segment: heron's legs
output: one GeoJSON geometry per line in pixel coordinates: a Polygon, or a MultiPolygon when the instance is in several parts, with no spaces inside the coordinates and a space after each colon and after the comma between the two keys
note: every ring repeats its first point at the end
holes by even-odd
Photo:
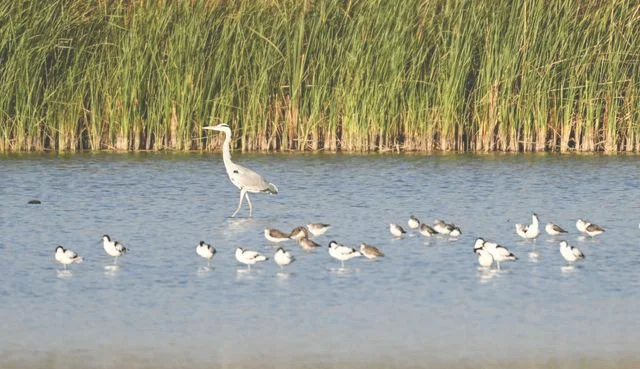
{"type": "Polygon", "coordinates": [[[248,203],[250,212],[249,213],[250,218],[252,215],[252,204],[249,198],[249,197],[248,193],[245,193],[245,197],[248,203]]]}
{"type": "Polygon", "coordinates": [[[234,218],[241,208],[243,200],[246,194],[246,189],[242,188],[240,192],[240,197],[238,206],[234,213],[233,213],[231,217],[234,218]]]}

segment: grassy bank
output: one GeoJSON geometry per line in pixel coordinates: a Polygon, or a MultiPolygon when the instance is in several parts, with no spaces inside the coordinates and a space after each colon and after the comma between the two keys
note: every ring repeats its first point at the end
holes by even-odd
{"type": "Polygon", "coordinates": [[[218,149],[219,136],[204,136],[201,126],[224,121],[233,125],[238,150],[319,150],[368,151],[373,150],[556,151],[639,151],[640,143],[640,6],[634,1],[527,0],[513,4],[498,1],[274,0],[113,1],[59,0],[46,1],[0,0],[0,151],[37,150],[201,150],[218,149]]]}

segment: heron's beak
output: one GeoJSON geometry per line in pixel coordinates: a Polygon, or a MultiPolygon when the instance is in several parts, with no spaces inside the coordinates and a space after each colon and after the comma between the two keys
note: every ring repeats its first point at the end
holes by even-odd
{"type": "Polygon", "coordinates": [[[206,126],[202,128],[204,129],[202,130],[215,130],[216,126],[206,126]]]}

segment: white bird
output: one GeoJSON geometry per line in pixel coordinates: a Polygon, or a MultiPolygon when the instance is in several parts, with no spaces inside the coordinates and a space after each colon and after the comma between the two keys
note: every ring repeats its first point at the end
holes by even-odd
{"type": "Polygon", "coordinates": [[[570,245],[565,241],[560,241],[560,252],[563,258],[571,264],[575,261],[580,260],[585,258],[584,254],[576,247],[570,245]]]}
{"type": "Polygon", "coordinates": [[[534,239],[538,237],[540,233],[539,224],[539,219],[535,212],[532,216],[532,223],[528,225],[518,224],[515,225],[516,233],[521,237],[525,239],[534,239]]]}
{"type": "Polygon", "coordinates": [[[478,263],[481,267],[486,268],[490,268],[494,261],[493,257],[489,251],[484,249],[485,248],[479,248],[479,249],[475,251],[478,256],[478,263]]]}
{"type": "Polygon", "coordinates": [[[561,227],[557,225],[552,223],[548,223],[545,227],[545,231],[550,235],[554,236],[559,235],[563,233],[568,233],[566,230],[561,227]]]}
{"type": "Polygon", "coordinates": [[[316,248],[321,247],[321,245],[312,240],[308,238],[302,238],[298,240],[299,246],[303,248],[305,250],[312,250],[316,248]]]}
{"type": "Polygon", "coordinates": [[[419,227],[421,222],[420,221],[418,218],[413,215],[411,215],[408,221],[408,224],[409,228],[414,229],[418,228],[419,227]]]}
{"type": "Polygon", "coordinates": [[[288,251],[287,251],[280,247],[276,251],[274,255],[274,260],[277,265],[280,266],[281,270],[283,270],[283,267],[292,263],[296,260],[294,256],[288,251]]]}
{"type": "Polygon", "coordinates": [[[293,229],[289,235],[289,238],[299,241],[300,239],[307,238],[309,237],[309,233],[306,227],[297,227],[293,229]]]}
{"type": "Polygon", "coordinates": [[[406,232],[401,226],[397,224],[391,223],[390,226],[390,232],[393,236],[398,237],[402,237],[406,232]]]}
{"type": "Polygon", "coordinates": [[[277,229],[272,229],[266,228],[268,229],[264,229],[264,235],[267,240],[277,243],[289,240],[290,239],[290,235],[281,231],[277,229]]]}
{"type": "Polygon", "coordinates": [[[518,259],[513,253],[503,246],[493,242],[489,242],[479,237],[474,244],[474,251],[481,249],[483,249],[489,252],[498,265],[498,269],[501,269],[500,262],[505,261],[514,261],[518,259]],[[478,246],[483,245],[480,247],[478,246]]]}
{"type": "Polygon", "coordinates": [[[448,224],[448,226],[450,229],[449,236],[452,237],[457,237],[461,235],[461,231],[459,227],[454,224],[448,224]]]}
{"type": "Polygon", "coordinates": [[[374,259],[379,257],[383,257],[385,256],[377,247],[369,245],[365,243],[361,243],[360,246],[360,253],[368,259],[374,259]]]}
{"type": "Polygon", "coordinates": [[[103,242],[103,247],[107,254],[114,257],[114,264],[117,264],[118,257],[126,253],[129,250],[117,241],[111,239],[109,235],[105,234],[102,238],[103,242]]]}
{"type": "Polygon", "coordinates": [[[311,223],[306,225],[308,229],[314,236],[318,236],[323,234],[326,233],[330,226],[329,224],[319,223],[311,223]]]}
{"type": "Polygon", "coordinates": [[[576,223],[576,228],[581,232],[585,233],[591,237],[594,237],[603,233],[605,230],[596,224],[592,223],[589,222],[582,219],[578,219],[576,223]]]}
{"type": "Polygon", "coordinates": [[[201,256],[202,258],[207,259],[207,265],[209,266],[212,258],[213,258],[216,253],[216,249],[212,246],[203,241],[200,241],[198,245],[196,247],[196,251],[197,255],[201,256]]]}
{"type": "Polygon", "coordinates": [[[240,200],[237,208],[231,217],[234,217],[242,207],[243,199],[246,198],[249,208],[249,216],[252,216],[252,204],[247,193],[259,193],[261,192],[273,194],[278,194],[278,189],[274,184],[267,181],[261,176],[255,172],[249,169],[234,163],[231,160],[230,148],[231,138],[231,128],[226,124],[222,123],[215,126],[207,126],[202,129],[209,130],[219,131],[225,133],[225,140],[223,144],[223,161],[228,175],[233,185],[240,189],[240,200]]]}
{"type": "Polygon", "coordinates": [[[341,261],[343,269],[344,267],[344,261],[349,260],[353,258],[361,256],[360,252],[353,248],[350,248],[340,244],[335,241],[331,241],[329,244],[328,251],[331,256],[336,259],[341,261]]]}
{"type": "Polygon", "coordinates": [[[248,250],[238,247],[235,252],[236,260],[248,266],[248,269],[251,269],[251,265],[264,261],[268,260],[269,258],[256,251],[248,250]]]}
{"type": "Polygon", "coordinates": [[[433,228],[428,225],[424,223],[423,222],[420,226],[419,231],[423,236],[430,237],[435,234],[437,233],[433,228]]]}
{"type": "Polygon", "coordinates": [[[69,249],[66,249],[62,246],[57,246],[55,250],[55,260],[59,262],[64,265],[64,269],[67,269],[67,265],[74,263],[82,263],[84,259],[75,252],[69,249]]]}

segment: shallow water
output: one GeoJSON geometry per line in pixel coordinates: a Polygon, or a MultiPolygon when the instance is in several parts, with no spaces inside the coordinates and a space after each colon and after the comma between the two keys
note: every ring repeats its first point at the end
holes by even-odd
{"type": "MultiPolygon", "coordinates": [[[[239,193],[228,181],[219,155],[126,154],[64,156],[14,155],[0,157],[0,268],[3,272],[0,284],[0,367],[134,368],[205,367],[448,367],[563,368],[638,367],[640,280],[640,202],[639,158],[635,156],[482,155],[386,156],[301,155],[233,156],[238,162],[263,174],[281,190],[277,196],[253,194],[254,218],[228,218],[237,205],[239,193]],[[261,235],[265,226],[288,230],[311,221],[331,223],[334,227],[316,239],[325,247],[332,238],[353,247],[363,241],[379,246],[387,255],[382,261],[349,260],[343,270],[324,248],[307,253],[291,242],[285,244],[298,258],[283,274],[271,260],[248,271],[232,255],[238,245],[272,255],[276,248],[261,235]],[[583,250],[587,259],[568,269],[554,240],[544,234],[536,241],[537,259],[528,258],[532,243],[519,241],[513,224],[528,223],[534,210],[543,222],[553,221],[571,231],[564,239],[583,250]],[[397,241],[388,232],[389,222],[405,223],[412,213],[429,223],[438,217],[460,225],[464,234],[456,240],[424,237],[416,233],[397,241]],[[478,235],[505,245],[521,258],[517,262],[503,264],[503,271],[479,271],[471,246],[478,235]],[[65,273],[52,257],[57,244],[73,249],[86,259],[65,273]],[[104,253],[99,238],[106,233],[131,248],[112,269],[113,260],[104,253]],[[596,239],[582,239],[573,225],[582,216],[608,229],[596,239]],[[199,240],[211,241],[218,250],[210,269],[194,252],[199,240]],[[42,205],[27,205],[29,199],[42,199],[42,205]]],[[[246,205],[239,216],[248,215],[246,205]]]]}

